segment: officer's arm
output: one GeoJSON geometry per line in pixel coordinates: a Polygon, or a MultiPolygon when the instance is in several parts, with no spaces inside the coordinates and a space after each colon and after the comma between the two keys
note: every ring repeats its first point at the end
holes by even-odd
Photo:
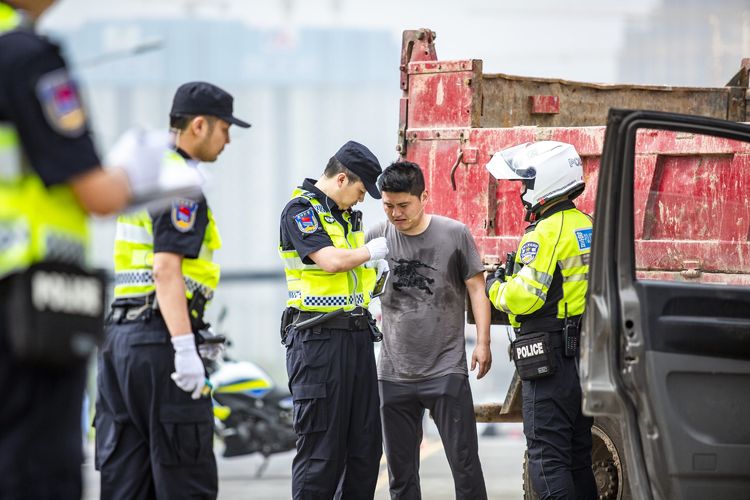
{"type": "Polygon", "coordinates": [[[560,234],[554,226],[546,230],[544,234],[539,228],[526,234],[522,240],[516,257],[524,264],[520,270],[504,283],[493,284],[489,291],[489,297],[495,307],[509,314],[518,315],[530,314],[541,308],[545,303],[557,261],[556,256],[556,249],[560,234]]]}
{"type": "Polygon", "coordinates": [[[192,332],[187,309],[188,311],[185,286],[182,271],[182,255],[168,252],[158,252],[154,254],[153,270],[157,300],[161,312],[171,336],[186,334],[192,332]]]}
{"type": "Polygon", "coordinates": [[[330,273],[345,272],[363,264],[370,259],[370,253],[367,247],[363,247],[352,249],[337,248],[333,246],[328,246],[309,254],[309,257],[323,270],[330,273]]]}
{"type": "Polygon", "coordinates": [[[131,196],[128,178],[124,170],[95,168],[74,177],[70,181],[70,185],[81,206],[89,213],[97,215],[107,215],[120,211],[126,207],[131,196]]]}

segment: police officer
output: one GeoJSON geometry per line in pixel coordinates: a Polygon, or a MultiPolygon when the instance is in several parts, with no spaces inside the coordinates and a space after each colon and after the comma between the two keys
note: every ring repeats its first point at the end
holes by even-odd
{"type": "Polygon", "coordinates": [[[382,449],[377,378],[372,341],[379,334],[371,326],[371,318],[367,309],[377,272],[369,266],[382,262],[388,251],[385,238],[377,238],[365,244],[360,212],[351,210],[356,203],[363,201],[367,191],[375,199],[381,198],[375,182],[382,169],[374,154],[360,143],[349,141],[341,147],[329,161],[319,180],[307,179],[293,193],[281,215],[279,252],[284,262],[288,289],[287,308],[282,319],[282,336],[287,349],[287,370],[294,403],[294,428],[298,438],[292,473],[293,499],[332,499],[340,482],[341,499],[373,499],[382,449]]]}
{"type": "MultiPolygon", "coordinates": [[[[75,334],[63,323],[52,329],[35,328],[39,314],[32,312],[31,299],[11,311],[9,296],[24,298],[19,287],[37,265],[63,265],[86,272],[87,213],[106,214],[122,210],[132,198],[154,189],[162,148],[153,157],[131,149],[122,169],[102,169],[90,136],[85,111],[58,46],[34,32],[34,23],[54,1],[50,0],[16,0],[0,2],[0,384],[3,388],[0,421],[0,499],[36,498],[76,499],[81,497],[82,441],[80,419],[86,372],[85,361],[91,346],[66,345],[65,354],[44,348],[75,334]],[[34,353],[18,350],[17,338],[27,339],[27,331],[39,342],[34,353]],[[43,360],[57,358],[55,366],[43,360]]],[[[64,297],[68,306],[80,298],[70,293],[64,297]]],[[[94,309],[102,301],[93,300],[94,309]]]]}
{"type": "MultiPolygon", "coordinates": [[[[118,217],[114,252],[115,270],[115,298],[106,329],[106,339],[100,352],[95,423],[96,431],[96,466],[100,471],[102,499],[191,498],[211,499],[217,496],[217,473],[213,448],[213,411],[206,384],[206,373],[196,344],[205,325],[202,318],[206,303],[211,299],[219,280],[219,266],[213,262],[213,253],[221,247],[221,239],[212,213],[204,197],[197,199],[174,199],[168,211],[155,213],[146,211],[118,217]]],[[[178,87],[170,114],[170,125],[176,135],[176,148],[168,153],[165,162],[174,170],[188,172],[199,162],[213,162],[230,141],[229,129],[232,124],[245,128],[251,126],[233,116],[233,98],[219,87],[205,82],[191,82],[178,87]]]]}
{"type": "Polygon", "coordinates": [[[584,191],[582,161],[572,145],[558,142],[544,141],[524,144],[496,153],[486,167],[497,179],[520,180],[524,187],[521,198],[526,209],[526,220],[532,223],[526,230],[512,264],[514,269],[505,276],[502,271],[490,276],[487,282],[488,297],[495,307],[507,313],[518,335],[512,346],[513,359],[522,382],[524,432],[526,436],[530,474],[533,487],[541,499],[590,500],[598,497],[592,469],[591,447],[592,443],[591,428],[594,419],[581,414],[582,397],[577,368],[579,325],[585,306],[592,228],[591,218],[577,209],[572,200],[584,191]]]}

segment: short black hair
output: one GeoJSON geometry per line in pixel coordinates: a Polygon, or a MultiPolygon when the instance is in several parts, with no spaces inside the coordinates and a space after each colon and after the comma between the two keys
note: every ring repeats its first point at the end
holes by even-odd
{"type": "Polygon", "coordinates": [[[186,130],[189,125],[195,118],[199,116],[203,116],[206,120],[208,124],[210,130],[213,128],[218,118],[208,115],[170,115],[170,128],[176,130],[182,131],[186,130]]]}
{"type": "Polygon", "coordinates": [[[392,163],[386,168],[378,179],[377,184],[380,191],[385,192],[401,193],[405,192],[417,196],[421,196],[425,189],[425,183],[423,174],[419,165],[413,162],[405,161],[397,161],[392,163]]]}
{"type": "Polygon", "coordinates": [[[334,157],[331,157],[323,173],[325,177],[330,178],[335,176],[340,173],[344,173],[347,177],[350,183],[360,182],[361,178],[345,166],[338,160],[334,157]]]}

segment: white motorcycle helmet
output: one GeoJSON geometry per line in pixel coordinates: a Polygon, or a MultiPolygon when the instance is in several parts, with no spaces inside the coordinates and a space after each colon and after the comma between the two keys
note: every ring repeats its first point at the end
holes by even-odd
{"type": "Polygon", "coordinates": [[[522,180],[526,188],[521,196],[526,212],[526,220],[533,222],[544,205],[564,197],[572,200],[583,192],[585,186],[581,159],[572,145],[555,141],[541,141],[521,144],[495,153],[485,167],[498,180],[522,180]]]}

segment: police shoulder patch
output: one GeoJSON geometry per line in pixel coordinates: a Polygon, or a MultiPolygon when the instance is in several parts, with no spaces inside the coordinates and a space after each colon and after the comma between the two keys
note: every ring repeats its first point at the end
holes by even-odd
{"type": "Polygon", "coordinates": [[[314,212],[314,210],[312,207],[308,209],[301,212],[294,216],[295,222],[300,232],[304,234],[310,234],[316,231],[319,227],[318,220],[314,212]]]}
{"type": "Polygon", "coordinates": [[[535,242],[527,242],[521,247],[520,254],[520,260],[523,264],[527,265],[531,263],[536,257],[539,249],[539,243],[535,242]]]}
{"type": "Polygon", "coordinates": [[[64,136],[73,138],[81,136],[85,132],[86,126],[86,117],[78,93],[77,86],[65,69],[57,69],[42,76],[37,83],[36,94],[46,120],[53,130],[64,136]]]}
{"type": "Polygon", "coordinates": [[[188,232],[194,227],[198,208],[198,203],[194,201],[186,199],[178,199],[173,201],[171,212],[171,220],[174,227],[181,232],[188,232]]]}
{"type": "Polygon", "coordinates": [[[575,231],[576,239],[580,250],[586,250],[591,248],[592,240],[592,228],[585,228],[583,229],[579,229],[575,231]]]}

